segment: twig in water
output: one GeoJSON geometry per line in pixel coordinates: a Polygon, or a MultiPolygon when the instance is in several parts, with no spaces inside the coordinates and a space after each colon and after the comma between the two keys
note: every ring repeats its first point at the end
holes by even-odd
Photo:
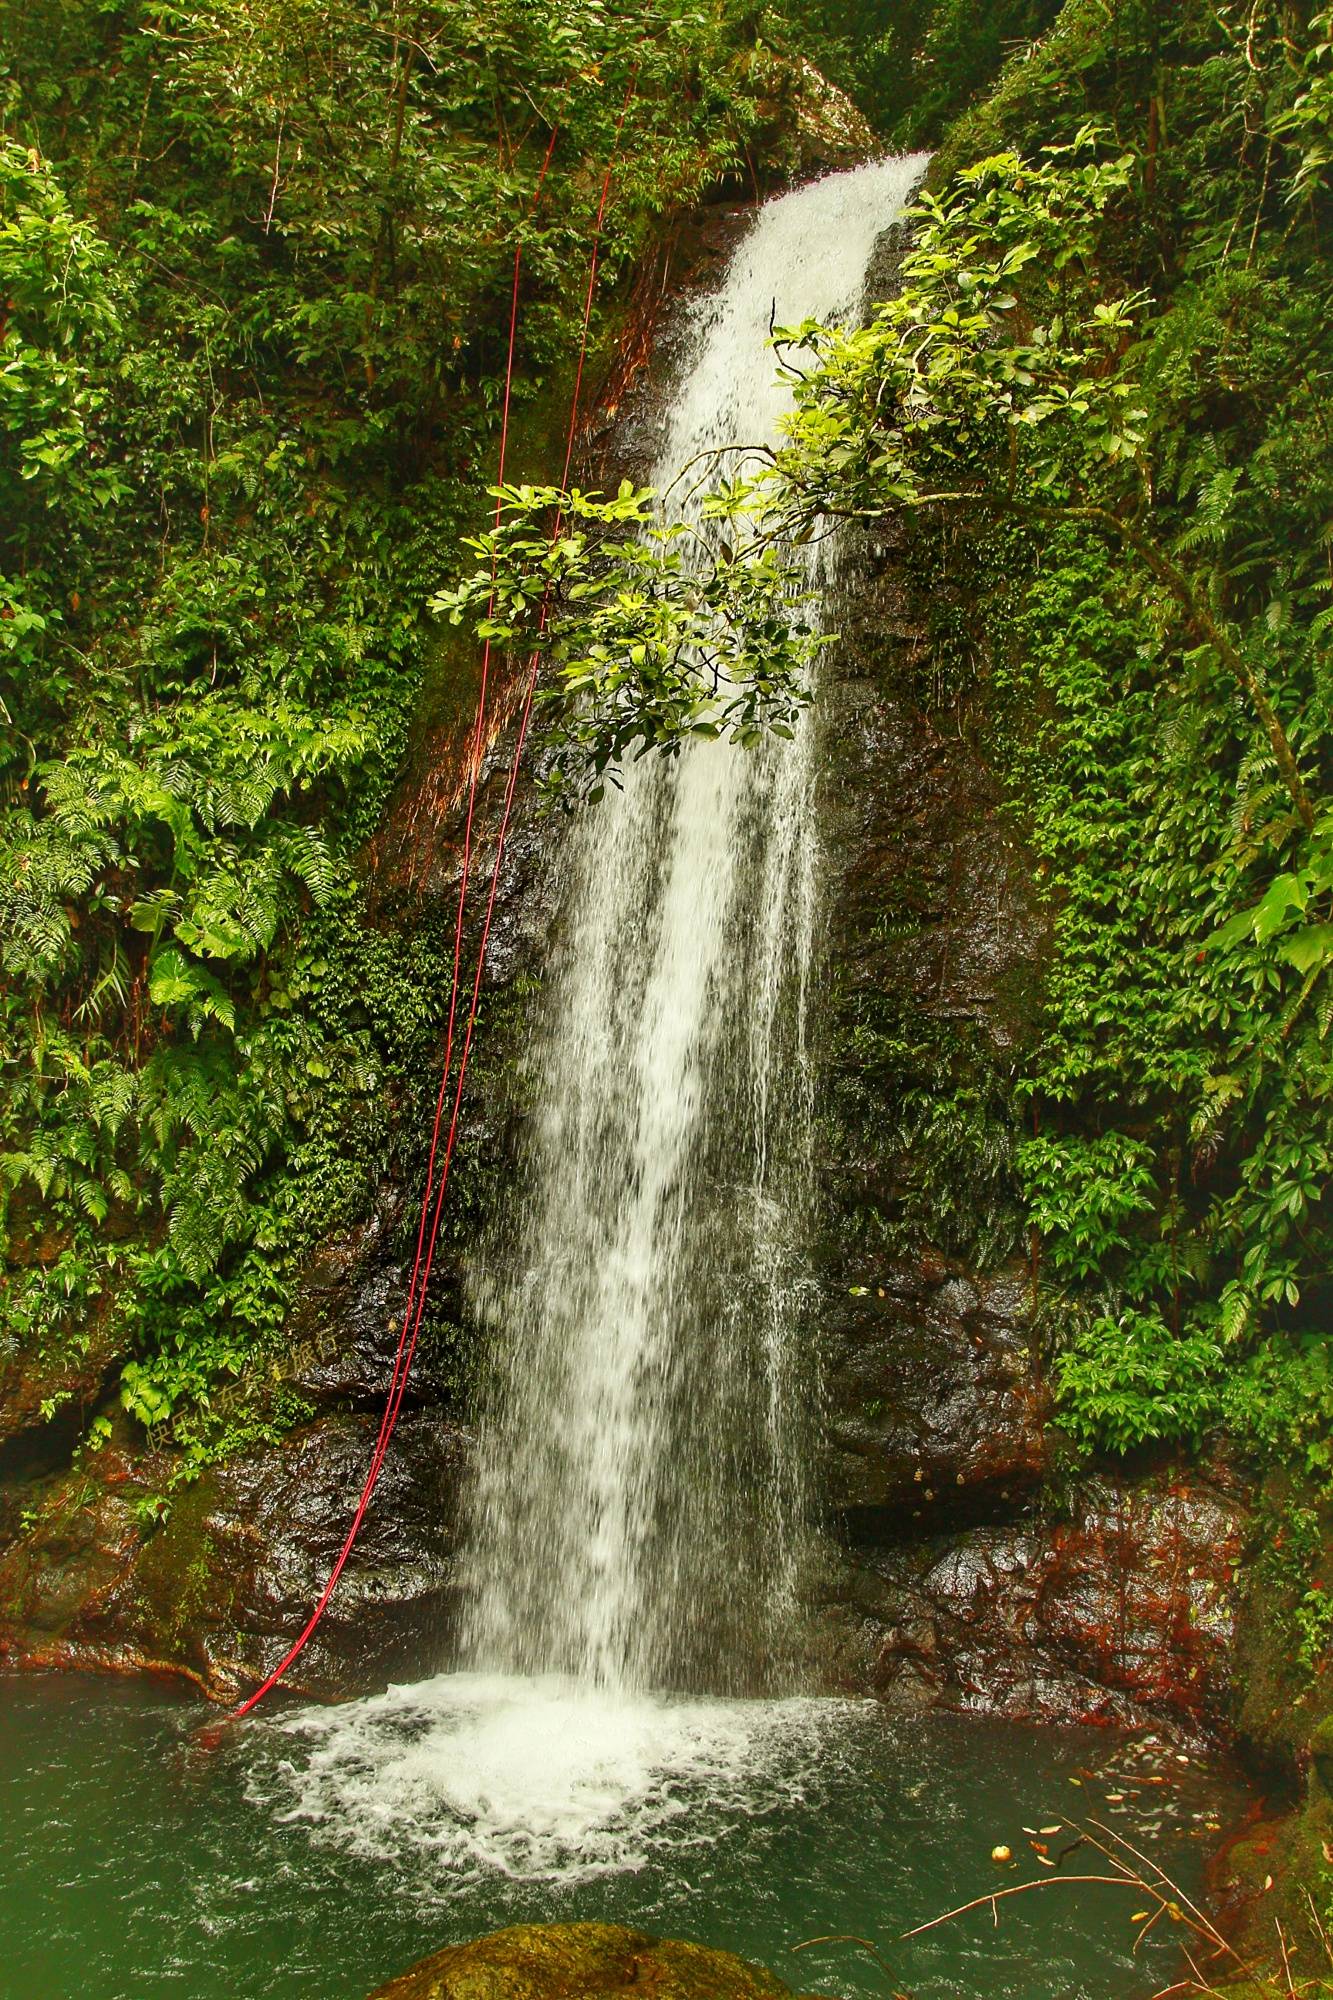
{"type": "MultiPolygon", "coordinates": [[[[792,1946],[792,1950],[798,1952],[820,1945],[852,1943],[866,1951],[891,1980],[894,1976],[891,1969],[872,1940],[852,1934],[829,1934],[802,1941],[792,1946]]],[[[895,1986],[891,2000],[911,2000],[895,1986]]]]}

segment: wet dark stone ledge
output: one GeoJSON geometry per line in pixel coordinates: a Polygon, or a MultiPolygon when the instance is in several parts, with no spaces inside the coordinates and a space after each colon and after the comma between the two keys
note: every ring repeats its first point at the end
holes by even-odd
{"type": "Polygon", "coordinates": [[[1014,1272],[982,1277],[951,1270],[941,1260],[923,1259],[913,1266],[891,1266],[866,1296],[830,1301],[823,1323],[830,1445],[829,1498],[854,1542],[901,1531],[906,1523],[936,1525],[949,1518],[983,1515],[995,1505],[1021,1499],[1040,1482],[1048,1466],[1047,1394],[1030,1342],[1026,1280],[1014,1272]]]}
{"type": "Polygon", "coordinates": [[[839,1550],[826,1587],[823,1615],[843,1639],[834,1676],[904,1709],[937,1706],[1039,1721],[1150,1726],[1219,1742],[1232,1735],[1237,1704],[1236,1657],[1252,1505],[1243,1483],[1229,1468],[1160,1464],[1069,1474],[1030,1322],[1030,1292],[1021,1270],[970,1276],[931,1257],[888,1269],[867,1296],[832,1302],[827,1324],[830,1530],[839,1550]]]}
{"type": "Polygon", "coordinates": [[[1172,1724],[1189,1736],[1225,1737],[1232,1709],[1238,1575],[1247,1513],[1237,1498],[1197,1478],[1162,1474],[1141,1482],[1096,1478],[1080,1488],[1065,1519],[1038,1516],[856,1549],[855,1602],[866,1628],[870,1686],[897,1707],[936,1704],[1021,1718],[1143,1726],[1172,1724]]]}
{"type": "MultiPolygon", "coordinates": [[[[278,1661],[303,1624],[330,1572],[374,1446],[378,1416],[344,1411],[317,1418],[275,1443],[238,1456],[177,1493],[162,1525],[143,1511],[154,1496],[153,1465],[110,1443],[45,1495],[40,1521],[0,1553],[0,1661],[12,1666],[162,1671],[186,1676],[215,1699],[231,1700],[254,1686],[278,1661]]],[[[446,1419],[428,1410],[404,1414],[351,1560],[317,1634],[290,1678],[291,1690],[330,1699],[430,1670],[454,1609],[456,1517],[464,1441],[446,1419]]]]}

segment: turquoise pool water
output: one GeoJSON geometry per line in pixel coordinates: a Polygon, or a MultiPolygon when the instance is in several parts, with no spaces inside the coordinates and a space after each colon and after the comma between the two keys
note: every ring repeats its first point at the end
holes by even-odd
{"type": "Polygon", "coordinates": [[[432,1948],[509,1922],[580,1917],[636,1924],[759,1957],[803,1990],[876,2000],[896,1987],[920,2000],[1128,2000],[1166,1985],[1179,1964],[1170,1921],[1160,1922],[1133,1954],[1139,1893],[1060,1882],[902,1941],[898,1934],[974,1896],[1050,1873],[1100,1872],[1099,1859],[1082,1848],[1046,1871],[1031,1842],[1058,1858],[1091,1815],[1135,1841],[1188,1890],[1197,1891],[1208,1846],[1240,1802],[1229,1776],[1153,1741],[1098,1731],[1056,1732],[957,1717],[894,1721],[873,1703],[807,1700],[778,1703],[592,1701],[559,1684],[451,1676],[334,1710],[285,1709],[210,1733],[217,1712],[157,1684],[58,1676],[0,1680],[0,1988],[8,2000],[355,2000],[432,1948]],[[876,1941],[893,1979],[853,1945],[794,1948],[814,1936],[851,1932],[876,1941]],[[1010,1865],[990,1859],[997,1844],[1013,1850],[1010,1865]]]}

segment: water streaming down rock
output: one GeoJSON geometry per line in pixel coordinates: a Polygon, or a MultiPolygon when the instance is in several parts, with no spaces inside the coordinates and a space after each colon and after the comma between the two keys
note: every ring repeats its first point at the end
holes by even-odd
{"type": "MultiPolygon", "coordinates": [[[[623,792],[588,810],[569,840],[566,922],[544,1000],[544,1029],[533,1055],[539,1107],[521,1191],[474,1289],[497,1334],[495,1394],[478,1439],[463,1660],[477,1669],[564,1674],[605,1689],[771,1690],[790,1674],[795,1578],[809,1498],[811,1379],[802,1341],[802,1244],[811,1166],[811,1096],[805,1025],[816,910],[813,728],[750,753],[700,740],[673,763],[651,758],[629,769],[623,792]]],[[[766,344],[769,324],[855,314],[875,241],[900,212],[923,165],[917,157],[872,163],[769,201],[735,252],[720,293],[696,307],[691,356],[651,482],[665,492],[681,468],[716,446],[771,442],[787,402],[766,344]]]]}

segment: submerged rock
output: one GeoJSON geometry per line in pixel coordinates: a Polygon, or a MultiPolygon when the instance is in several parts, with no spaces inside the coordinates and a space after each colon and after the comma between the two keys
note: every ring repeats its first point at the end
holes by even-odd
{"type": "Polygon", "coordinates": [[[600,2000],[622,1995],[654,2000],[779,2000],[793,1991],[773,1975],[732,1955],[696,1944],[667,1940],[614,1925],[576,1924],[516,1926],[465,1944],[447,1947],[376,1990],[369,2000],[600,2000]]]}

